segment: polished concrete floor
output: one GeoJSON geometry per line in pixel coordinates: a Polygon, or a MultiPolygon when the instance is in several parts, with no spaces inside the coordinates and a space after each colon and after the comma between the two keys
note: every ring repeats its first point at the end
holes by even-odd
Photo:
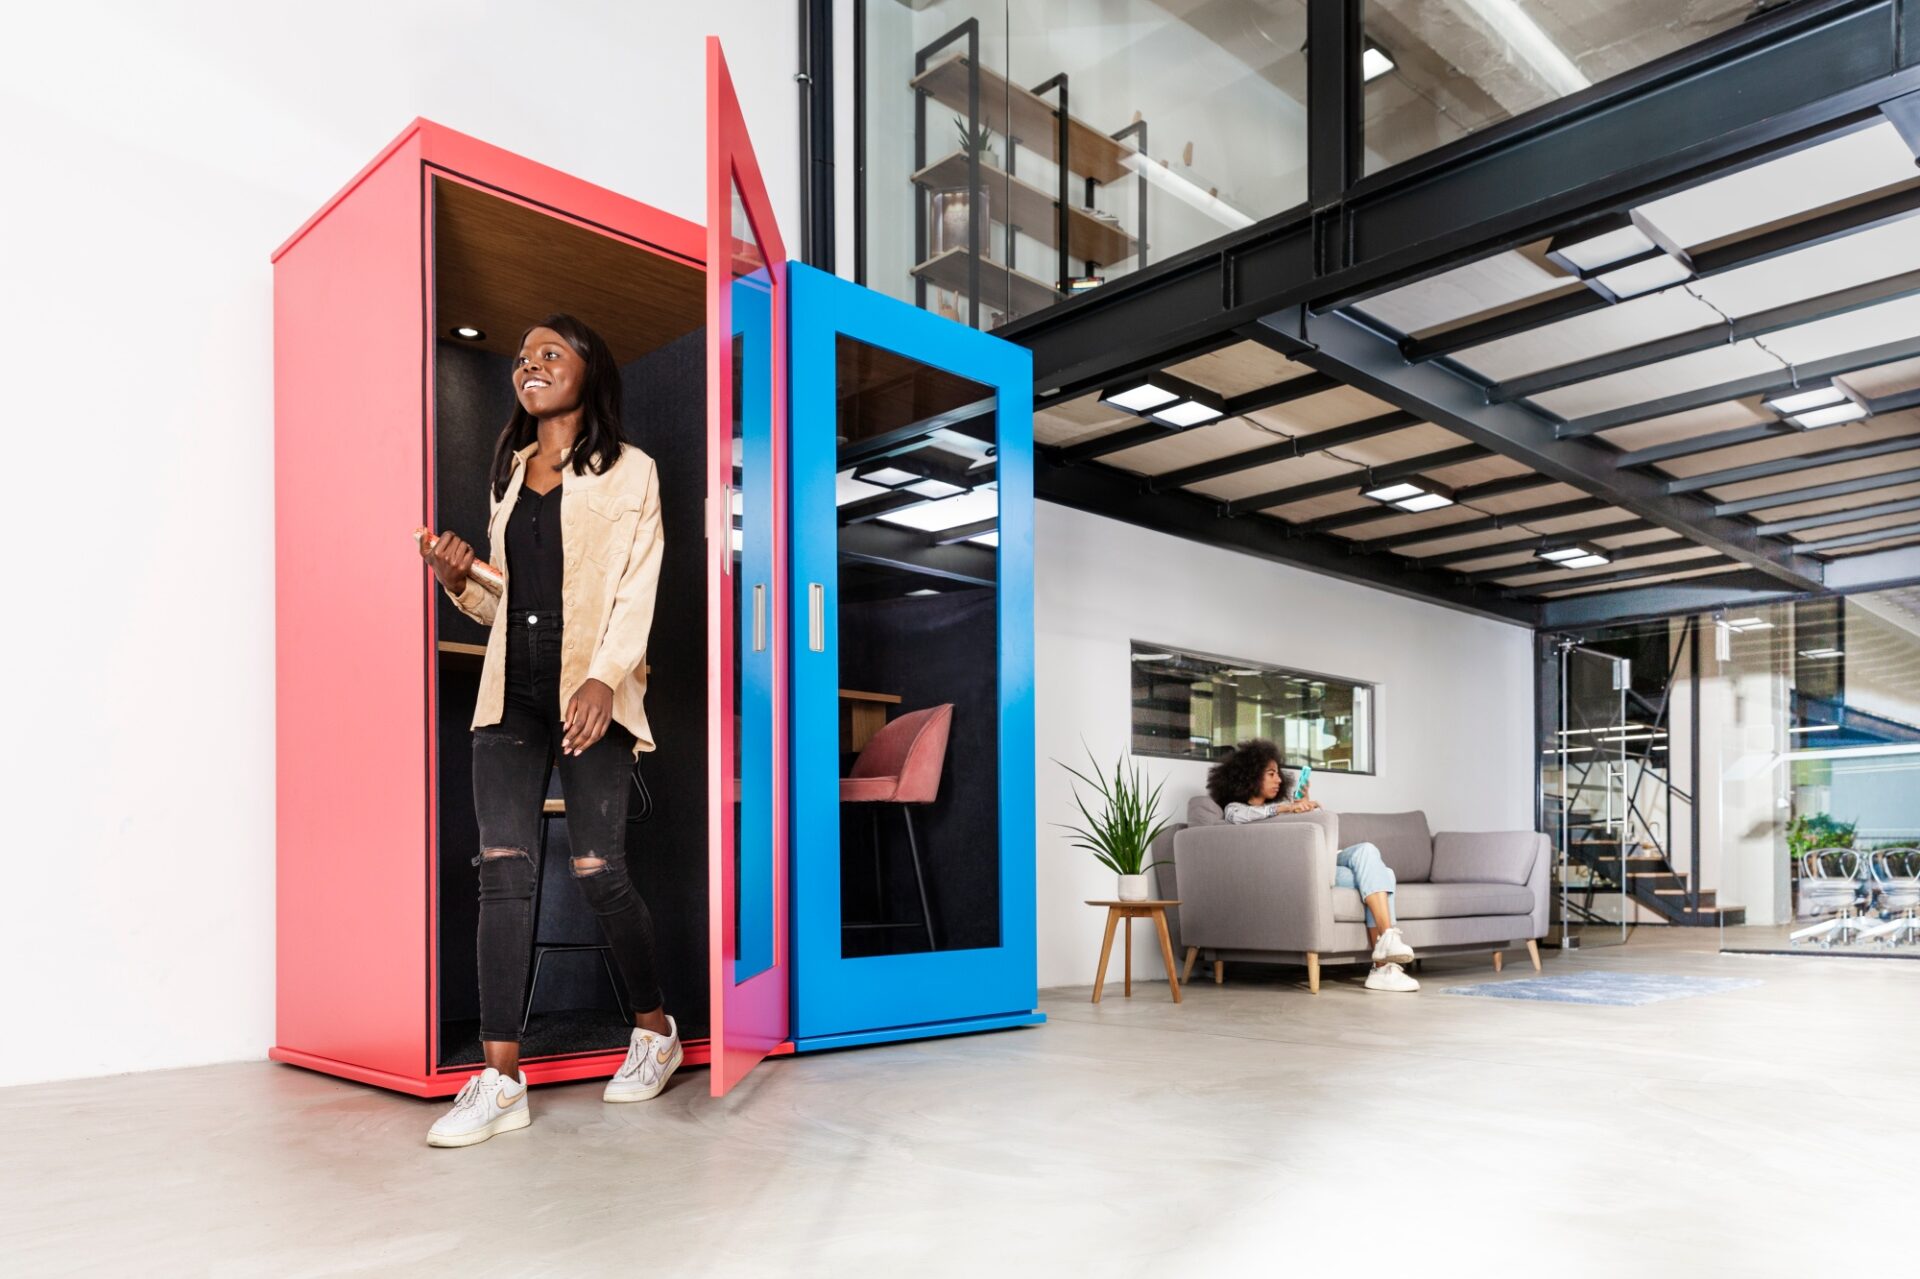
{"type": "MultiPolygon", "coordinates": [[[[1914,1211],[1911,1133],[1920,1080],[1920,968],[1906,962],[1718,956],[1714,935],[1642,931],[1626,948],[1546,958],[1548,973],[1596,968],[1761,978],[1759,987],[1629,1009],[1442,997],[1440,987],[1496,978],[1485,963],[1430,964],[1420,996],[1369,995],[1344,978],[1310,997],[1289,970],[1229,969],[1226,986],[1197,981],[1177,1008],[1162,983],[1090,1005],[1087,989],[1047,991],[1043,1028],[770,1062],[722,1102],[708,1098],[704,1072],[688,1071],[654,1104],[604,1107],[592,1083],[540,1089],[532,1128],[465,1150],[429,1150],[421,1139],[439,1107],[276,1064],[253,1063],[0,1090],[0,1274],[157,1275],[1345,1274],[1407,1276],[1477,1274],[1802,1276],[1829,1272],[1842,1251],[1876,1273],[1907,1243],[1855,1227],[1914,1211]]],[[[1522,960],[1502,980],[1531,976],[1522,960]]]]}

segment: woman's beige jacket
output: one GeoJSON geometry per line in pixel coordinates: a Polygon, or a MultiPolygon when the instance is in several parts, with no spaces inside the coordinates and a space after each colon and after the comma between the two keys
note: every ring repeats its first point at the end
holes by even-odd
{"type": "MultiPolygon", "coordinates": [[[[564,466],[561,517],[563,558],[562,621],[564,629],[557,717],[563,719],[572,696],[588,678],[600,680],[613,690],[612,718],[636,735],[636,753],[655,749],[645,712],[646,655],[663,552],[657,476],[654,460],[638,448],[622,444],[620,458],[602,474],[578,474],[564,466]]],[[[472,727],[476,729],[502,721],[508,620],[500,599],[470,577],[462,594],[447,592],[461,612],[490,628],[472,727]]],[[[504,497],[490,501],[487,557],[511,583],[511,567],[506,560],[506,525],[524,483],[526,460],[538,446],[536,442],[517,452],[504,497]]]]}

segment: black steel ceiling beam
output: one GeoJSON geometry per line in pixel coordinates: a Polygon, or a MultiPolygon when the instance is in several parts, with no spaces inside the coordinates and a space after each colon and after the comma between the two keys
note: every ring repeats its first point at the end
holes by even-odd
{"type": "Polygon", "coordinates": [[[1865,507],[1851,508],[1759,524],[1755,530],[1761,534],[1771,536],[1888,515],[1920,511],[1920,497],[1872,504],[1865,507]]]}
{"type": "Polygon", "coordinates": [[[1273,407],[1334,389],[1341,385],[1337,380],[1322,374],[1310,373],[1226,399],[1222,417],[1184,429],[1148,422],[1063,448],[1060,452],[1062,460],[1071,463],[1088,462],[1143,444],[1216,425],[1247,413],[1273,407]]]}
{"type": "Polygon", "coordinates": [[[1558,549],[1609,537],[1643,532],[1659,527],[1645,520],[1633,519],[1568,532],[1525,536],[1512,541],[1429,556],[1414,557],[1422,567],[1445,567],[1498,556],[1558,549]]]}
{"type": "Polygon", "coordinates": [[[927,544],[931,546],[944,546],[965,542],[976,536],[997,530],[999,526],[998,518],[994,517],[932,533],[926,535],[927,544]]]}
{"type": "Polygon", "coordinates": [[[1920,546],[1907,546],[1834,559],[1827,566],[1827,584],[1832,591],[1845,593],[1900,587],[1920,582],[1920,546]]]}
{"type": "Polygon", "coordinates": [[[1539,602],[1540,629],[1547,630],[1569,630],[1658,617],[1712,612],[1721,609],[1745,608],[1802,598],[1808,593],[1794,591],[1771,577],[1751,569],[1616,591],[1606,591],[1539,602]]]}
{"type": "Polygon", "coordinates": [[[1340,476],[1279,489],[1223,503],[1220,511],[1230,518],[1315,497],[1379,486],[1434,470],[1485,457],[1490,450],[1480,444],[1468,444],[1380,466],[1364,467],[1340,476]]]}
{"type": "Polygon", "coordinates": [[[1906,536],[1920,535],[1920,522],[1801,543],[1799,548],[1808,553],[1821,553],[1906,536]]]}
{"type": "Polygon", "coordinates": [[[1148,477],[1147,489],[1157,492],[1189,485],[1391,433],[1422,422],[1416,415],[1397,410],[1373,418],[1285,439],[1273,444],[1239,452],[1211,461],[1148,477]]]}
{"type": "Polygon", "coordinates": [[[1521,595],[1539,598],[1554,591],[1604,587],[1620,583],[1695,571],[1714,566],[1697,560],[1685,560],[1587,577],[1570,578],[1562,582],[1545,581],[1513,586],[1508,589],[1521,595]]]}
{"type": "Polygon", "coordinates": [[[1654,340],[1550,368],[1493,385],[1488,393],[1493,400],[1523,399],[1593,379],[1621,373],[1841,315],[1920,294],[1920,272],[1907,272],[1779,306],[1721,323],[1654,340]]]}
{"type": "Polygon", "coordinates": [[[1301,335],[1310,346],[1298,358],[1304,363],[1339,376],[1349,384],[1552,477],[1599,496],[1634,515],[1686,534],[1703,546],[1789,582],[1799,590],[1819,587],[1822,565],[1784,545],[1757,537],[1750,523],[1725,518],[1694,497],[1669,493],[1659,479],[1615,467],[1611,450],[1592,442],[1557,439],[1550,425],[1526,405],[1486,403],[1478,389],[1435,364],[1408,365],[1396,344],[1344,314],[1317,316],[1302,308],[1262,320],[1282,335],[1301,335]]]}
{"type": "MultiPolygon", "coordinates": [[[[1211,340],[1265,314],[1304,303],[1321,310],[1343,306],[1552,234],[1597,215],[1642,203],[1878,119],[1878,104],[1920,88],[1920,66],[1904,63],[1899,34],[1915,0],[1801,0],[1558,101],[1353,182],[1332,200],[1313,200],[1010,324],[999,331],[1034,350],[1036,388],[1041,392],[1099,385],[1115,370],[1211,340]]],[[[1339,37],[1312,35],[1316,49],[1339,37]]]]}
{"type": "Polygon", "coordinates": [[[1920,468],[1909,468],[1850,480],[1838,481],[1772,494],[1714,503],[1711,510],[1718,516],[1743,515],[1753,511],[1854,494],[1920,481],[1920,468]]]}
{"type": "Polygon", "coordinates": [[[1521,625],[1532,625],[1535,611],[1529,604],[1504,598],[1497,592],[1460,585],[1439,575],[1420,572],[1399,557],[1367,554],[1340,539],[1302,534],[1284,522],[1266,517],[1223,520],[1214,501],[1180,490],[1151,496],[1141,493],[1136,478],[1111,468],[1055,465],[1043,460],[1035,469],[1036,497],[1182,538],[1304,568],[1332,577],[1521,625]]]}
{"type": "Polygon", "coordinates": [[[1814,382],[1901,360],[1920,357],[1920,335],[1913,335],[1871,348],[1797,366],[1793,371],[1782,369],[1625,406],[1561,423],[1555,431],[1563,439],[1579,438],[1631,424],[1735,400],[1790,390],[1804,383],[1814,382]]]}
{"type": "Polygon", "coordinates": [[[1591,513],[1612,507],[1611,501],[1588,497],[1523,511],[1491,515],[1476,519],[1369,540],[1362,544],[1366,550],[1390,550],[1402,546],[1501,529],[1524,526],[1530,521],[1544,521],[1591,513]]]}
{"type": "Polygon", "coordinates": [[[1790,434],[1795,429],[1782,422],[1774,421],[1716,432],[1683,440],[1622,453],[1615,460],[1615,465],[1624,468],[1643,466],[1790,434]]]}
{"type": "MultiPolygon", "coordinates": [[[[1617,554],[1609,554],[1610,562],[1624,566],[1630,565],[1643,554],[1663,554],[1692,543],[1683,535],[1673,533],[1671,536],[1634,545],[1628,548],[1615,548],[1617,554]]],[[[1461,579],[1471,583],[1485,582],[1529,572],[1545,572],[1558,566],[1546,561],[1539,561],[1533,564],[1521,563],[1461,573],[1461,579]]],[[[1557,539],[1557,545],[1563,547],[1577,544],[1586,538],[1557,539]]],[[[1538,549],[1555,549],[1555,539],[1540,539],[1545,544],[1538,549]]],[[[1511,547],[1501,553],[1508,554],[1515,553],[1511,547]]],[[[1529,584],[1515,589],[1527,589],[1534,584],[1529,584]]],[[[1424,567],[1429,562],[1422,559],[1421,563],[1424,567]]]]}
{"type": "MultiPolygon", "coordinates": [[[[1467,507],[1477,500],[1509,495],[1516,492],[1557,483],[1549,478],[1529,473],[1484,482],[1455,489],[1456,506],[1467,507]]],[[[1311,532],[1332,531],[1405,516],[1407,512],[1382,506],[1338,513],[1303,522],[1295,526],[1311,532]]]]}
{"type": "MultiPolygon", "coordinates": [[[[1693,255],[1696,279],[1705,279],[1912,217],[1920,211],[1919,185],[1796,222],[1693,255]]],[[[1411,362],[1421,362],[1441,357],[1614,304],[1584,285],[1579,291],[1514,308],[1483,320],[1461,325],[1424,338],[1408,338],[1403,343],[1403,351],[1411,362]]]]}
{"type": "Polygon", "coordinates": [[[837,548],[842,559],[903,570],[974,586],[992,586],[996,584],[997,556],[991,549],[968,545],[928,546],[924,532],[875,523],[866,523],[840,528],[837,548]]]}
{"type": "Polygon", "coordinates": [[[1864,444],[1822,450],[1793,457],[1777,459],[1666,481],[1667,491],[1677,494],[1689,493],[1838,464],[1912,451],[1920,449],[1920,434],[1864,444]]]}

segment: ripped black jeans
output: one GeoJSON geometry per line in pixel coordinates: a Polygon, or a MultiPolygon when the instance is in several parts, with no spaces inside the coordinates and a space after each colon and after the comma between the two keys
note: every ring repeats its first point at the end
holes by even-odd
{"type": "Polygon", "coordinates": [[[615,721],[600,740],[578,756],[558,755],[563,726],[558,714],[562,632],[559,613],[539,614],[537,622],[518,612],[509,615],[504,708],[501,722],[475,730],[472,743],[474,796],[481,848],[479,868],[478,968],[481,1040],[518,1042],[534,933],[534,885],[540,872],[539,821],[555,756],[566,806],[567,833],[573,859],[600,859],[602,866],[572,872],[608,940],[634,1014],[661,1007],[651,917],[628,874],[624,855],[635,737],[615,721]]]}

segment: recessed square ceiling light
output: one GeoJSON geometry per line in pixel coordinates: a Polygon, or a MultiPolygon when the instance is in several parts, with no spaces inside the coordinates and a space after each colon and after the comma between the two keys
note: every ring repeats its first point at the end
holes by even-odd
{"type": "Polygon", "coordinates": [[[908,598],[932,596],[940,594],[939,591],[929,588],[921,588],[906,593],[908,598]]]}
{"type": "Polygon", "coordinates": [[[1590,553],[1585,547],[1575,545],[1538,551],[1535,557],[1545,561],[1557,563],[1586,555],[1590,553]]]}
{"type": "Polygon", "coordinates": [[[1603,554],[1589,553],[1570,559],[1560,561],[1561,566],[1571,569],[1581,569],[1606,565],[1610,563],[1610,559],[1603,554]]]}
{"type": "Polygon", "coordinates": [[[1103,402],[1131,413],[1143,415],[1153,408],[1171,403],[1181,397],[1178,392],[1155,381],[1150,377],[1134,379],[1118,387],[1102,392],[1099,398],[1103,402]]]}
{"type": "Polygon", "coordinates": [[[1378,44],[1368,41],[1363,48],[1361,63],[1363,82],[1369,82],[1392,71],[1395,66],[1394,60],[1378,44]]]}
{"type": "Polygon", "coordinates": [[[1396,508],[1413,513],[1419,513],[1452,505],[1454,501],[1452,496],[1439,492],[1425,492],[1392,503],[1396,508]]]}
{"type": "Polygon", "coordinates": [[[963,486],[936,479],[920,479],[902,486],[906,490],[931,499],[943,499],[967,491],[963,486]]]}
{"type": "Polygon", "coordinates": [[[1183,428],[1201,424],[1223,416],[1223,409],[1192,400],[1184,400],[1165,408],[1152,411],[1150,416],[1169,425],[1183,428]]]}
{"type": "Polygon", "coordinates": [[[1225,403],[1222,397],[1207,389],[1161,371],[1137,377],[1100,393],[1102,402],[1178,429],[1200,425],[1224,416],[1225,403]]]}
{"type": "Polygon", "coordinates": [[[1789,423],[1802,429],[1814,429],[1863,419],[1868,416],[1868,410],[1864,405],[1849,401],[1845,403],[1793,415],[1787,419],[1789,423]]]}
{"type": "Polygon", "coordinates": [[[977,489],[938,501],[930,501],[881,515],[879,519],[886,523],[927,532],[940,532],[966,524],[998,518],[997,491],[977,489]]]}
{"type": "Polygon", "coordinates": [[[1764,407],[1781,416],[1790,416],[1821,407],[1839,404],[1848,399],[1846,390],[1830,382],[1824,385],[1811,385],[1765,397],[1762,402],[1764,407]]]}
{"type": "Polygon", "coordinates": [[[908,485],[919,478],[914,472],[892,465],[876,465],[855,470],[854,478],[860,481],[888,488],[896,488],[908,485]]]}
{"type": "Polygon", "coordinates": [[[1363,494],[1366,498],[1377,501],[1391,503],[1422,494],[1428,491],[1420,485],[1411,483],[1402,482],[1367,490],[1363,494]]]}

